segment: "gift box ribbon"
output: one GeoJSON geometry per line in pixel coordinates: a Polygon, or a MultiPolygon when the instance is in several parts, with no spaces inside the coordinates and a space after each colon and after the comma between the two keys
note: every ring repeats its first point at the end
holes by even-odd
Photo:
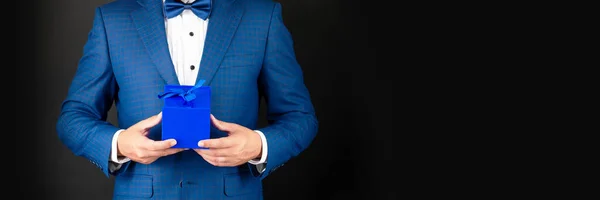
{"type": "Polygon", "coordinates": [[[195,99],[196,97],[196,95],[192,92],[196,89],[201,87],[205,81],[206,80],[199,80],[197,84],[193,87],[186,91],[182,89],[171,89],[162,93],[158,95],[158,98],[162,99],[169,98],[175,96],[179,96],[183,98],[186,103],[188,103],[195,99]]]}

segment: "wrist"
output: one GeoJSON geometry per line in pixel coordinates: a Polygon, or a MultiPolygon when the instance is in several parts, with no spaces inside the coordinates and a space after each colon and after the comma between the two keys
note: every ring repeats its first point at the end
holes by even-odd
{"type": "Polygon", "coordinates": [[[256,140],[254,141],[258,141],[258,149],[255,151],[257,152],[254,157],[254,159],[256,159],[260,160],[262,156],[262,152],[263,148],[262,141],[260,135],[257,133],[255,133],[255,136],[256,140]]]}
{"type": "Polygon", "coordinates": [[[124,158],[125,160],[125,157],[120,150],[118,143],[121,138],[120,136],[121,134],[124,130],[118,130],[114,135],[112,140],[111,151],[110,160],[113,162],[117,163],[121,163],[124,158]]]}
{"type": "Polygon", "coordinates": [[[120,144],[121,144],[120,141],[122,137],[118,137],[126,130],[124,130],[120,132],[118,136],[117,134],[116,143],[116,148],[117,156],[120,157],[124,157],[124,156],[121,151],[120,144]]]}
{"type": "Polygon", "coordinates": [[[251,164],[256,165],[266,163],[266,162],[268,155],[268,145],[266,139],[264,135],[261,131],[257,130],[254,130],[257,134],[259,137],[260,144],[255,146],[258,146],[258,149],[254,149],[256,150],[254,151],[259,153],[256,153],[254,159],[252,159],[248,162],[251,164]]]}

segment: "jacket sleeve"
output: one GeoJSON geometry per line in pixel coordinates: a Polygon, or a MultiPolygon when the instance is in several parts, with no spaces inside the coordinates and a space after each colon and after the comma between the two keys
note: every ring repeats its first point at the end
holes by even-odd
{"type": "Polygon", "coordinates": [[[281,6],[279,3],[275,3],[273,8],[262,69],[259,78],[259,87],[265,98],[267,107],[268,126],[259,130],[265,135],[269,150],[265,171],[261,173],[254,172],[255,176],[259,176],[263,179],[290,159],[296,156],[310,145],[317,133],[318,123],[309,93],[303,81],[303,72],[296,59],[291,35],[285,26],[282,19],[281,6]]]}
{"type": "Polygon", "coordinates": [[[108,113],[112,105],[113,101],[118,89],[112,69],[104,24],[100,8],[96,8],[92,28],[88,35],[88,39],[84,47],[82,57],[79,61],[77,70],[69,88],[66,98],[62,104],[59,117],[56,126],[57,133],[60,139],[75,155],[84,157],[94,164],[109,178],[109,160],[112,138],[115,132],[119,130],[118,128],[106,121],[108,113]]]}

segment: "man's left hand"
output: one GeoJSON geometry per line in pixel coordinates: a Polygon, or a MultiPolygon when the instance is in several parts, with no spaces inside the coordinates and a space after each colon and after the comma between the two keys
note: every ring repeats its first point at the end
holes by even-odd
{"type": "Polygon", "coordinates": [[[262,144],[260,136],[254,131],[237,124],[221,121],[217,119],[211,114],[211,123],[218,129],[228,133],[228,136],[214,139],[210,139],[199,141],[198,146],[207,148],[209,149],[196,149],[194,150],[209,163],[215,166],[237,166],[245,163],[250,160],[260,158],[262,151],[262,144]]]}

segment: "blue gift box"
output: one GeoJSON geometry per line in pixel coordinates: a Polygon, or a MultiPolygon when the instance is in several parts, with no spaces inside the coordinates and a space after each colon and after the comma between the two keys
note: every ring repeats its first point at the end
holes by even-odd
{"type": "Polygon", "coordinates": [[[165,86],[165,91],[157,96],[165,101],[162,110],[162,140],[175,139],[178,143],[172,148],[198,148],[198,141],[210,138],[210,102],[211,92],[210,87],[201,85],[205,82],[200,80],[196,86],[170,85],[165,86]]]}

